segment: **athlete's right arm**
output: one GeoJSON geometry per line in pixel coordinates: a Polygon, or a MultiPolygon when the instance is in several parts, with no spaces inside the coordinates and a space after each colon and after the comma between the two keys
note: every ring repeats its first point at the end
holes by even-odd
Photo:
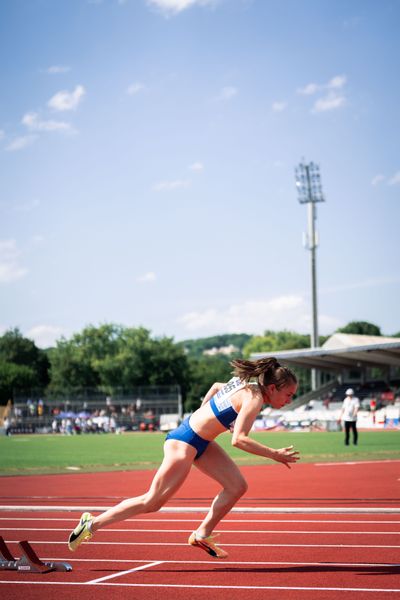
{"type": "Polygon", "coordinates": [[[275,449],[268,447],[249,437],[249,433],[256,418],[263,405],[262,399],[260,399],[252,392],[245,390],[241,393],[245,395],[242,402],[242,406],[237,417],[233,431],[232,440],[232,445],[246,452],[283,463],[286,467],[290,468],[289,462],[296,462],[299,458],[298,452],[294,451],[292,446],[287,448],[275,449]]]}
{"type": "Polygon", "coordinates": [[[206,395],[204,397],[202,401],[201,406],[202,406],[208,402],[225,384],[226,383],[223,383],[215,382],[208,391],[206,395]]]}

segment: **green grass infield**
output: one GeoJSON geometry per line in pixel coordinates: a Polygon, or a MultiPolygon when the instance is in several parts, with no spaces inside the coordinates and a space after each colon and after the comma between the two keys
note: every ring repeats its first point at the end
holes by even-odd
{"type": "MultiPolygon", "coordinates": [[[[94,434],[65,436],[61,435],[17,435],[9,437],[0,436],[0,475],[22,475],[140,469],[156,469],[162,460],[162,451],[165,434],[157,432],[146,433],[112,434],[94,434]]],[[[354,461],[400,459],[400,431],[360,431],[358,446],[344,446],[344,433],[338,432],[321,433],[317,432],[252,432],[251,437],[272,448],[280,448],[292,445],[300,452],[302,462],[345,461],[354,461]]],[[[218,437],[218,442],[233,458],[238,465],[269,464],[274,462],[234,449],[230,443],[231,435],[227,433],[218,437]]]]}

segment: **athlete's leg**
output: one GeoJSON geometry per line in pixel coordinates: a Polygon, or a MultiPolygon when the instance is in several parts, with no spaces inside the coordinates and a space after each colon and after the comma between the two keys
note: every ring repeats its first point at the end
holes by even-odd
{"type": "Polygon", "coordinates": [[[205,451],[194,463],[197,468],[221,484],[223,489],[214,499],[209,511],[205,518],[197,530],[199,537],[208,537],[219,522],[230,510],[247,490],[247,484],[239,469],[234,462],[222,448],[215,442],[211,442],[205,451]]]}
{"type": "Polygon", "coordinates": [[[112,523],[126,519],[134,515],[144,513],[158,511],[180,487],[186,478],[190,470],[196,455],[196,449],[192,446],[184,442],[178,440],[170,439],[165,442],[164,447],[164,459],[155,476],[148,491],[143,495],[127,499],[94,518],[92,524],[92,532],[112,523]]]}

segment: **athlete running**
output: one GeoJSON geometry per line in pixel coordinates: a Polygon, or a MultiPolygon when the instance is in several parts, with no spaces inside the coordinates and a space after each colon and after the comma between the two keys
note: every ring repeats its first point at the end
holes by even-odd
{"type": "Polygon", "coordinates": [[[216,544],[212,533],[216,526],[247,490],[247,484],[236,464],[214,439],[229,428],[232,432],[232,445],[246,452],[280,462],[289,467],[299,459],[299,454],[292,446],[280,449],[272,449],[249,437],[249,433],[256,418],[265,403],[278,410],[290,402],[297,389],[297,378],[291,370],[283,366],[273,357],[255,361],[239,360],[232,361],[235,376],[227,383],[214,383],[204,398],[200,407],[177,428],[168,434],[164,446],[164,458],[147,492],[140,496],[127,499],[97,516],[93,516],[87,512],[83,513],[77,526],[70,534],[68,544],[70,550],[74,552],[82,542],[90,539],[98,529],[139,514],[158,511],[177,491],[186,479],[193,464],[221,485],[222,489],[213,501],[208,513],[196,531],[190,535],[188,543],[204,550],[215,558],[226,558],[229,554],[216,544]]]}

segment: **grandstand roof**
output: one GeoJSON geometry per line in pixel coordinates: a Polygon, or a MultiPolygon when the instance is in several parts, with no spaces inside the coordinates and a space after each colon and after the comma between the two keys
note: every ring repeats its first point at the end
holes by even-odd
{"type": "Polygon", "coordinates": [[[391,338],[380,336],[370,336],[347,334],[333,334],[322,347],[313,349],[304,349],[274,352],[256,353],[251,355],[252,360],[272,356],[274,356],[288,365],[307,368],[315,368],[327,371],[331,370],[354,369],[366,367],[376,367],[389,366],[400,367],[400,338],[391,338]]]}

